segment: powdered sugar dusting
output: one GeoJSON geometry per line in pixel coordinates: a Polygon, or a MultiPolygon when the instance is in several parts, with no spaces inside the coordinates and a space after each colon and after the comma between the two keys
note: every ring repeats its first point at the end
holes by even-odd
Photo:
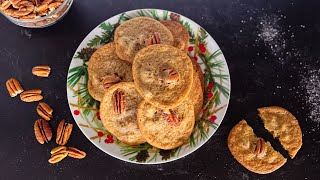
{"type": "MultiPolygon", "coordinates": [[[[283,27],[282,22],[287,17],[284,15],[270,14],[272,15],[266,15],[259,17],[258,32],[258,37],[255,42],[262,41],[266,47],[270,50],[272,55],[281,63],[279,64],[284,64],[289,61],[291,57],[299,55],[296,50],[289,47],[288,44],[292,44],[292,41],[294,41],[294,34],[291,29],[292,28],[289,24],[289,26],[284,26],[283,27]]],[[[265,59],[267,59],[266,56],[265,59]]]]}
{"type": "Polygon", "coordinates": [[[307,74],[307,76],[303,78],[302,77],[301,84],[303,85],[306,90],[306,103],[310,110],[308,117],[315,122],[320,123],[320,70],[316,69],[309,69],[306,74],[307,74]]]}
{"type": "Polygon", "coordinates": [[[266,16],[267,15],[260,17],[260,21],[259,26],[260,32],[258,35],[265,45],[270,48],[272,52],[275,56],[279,54],[286,46],[286,41],[284,37],[283,38],[284,33],[278,22],[282,19],[276,15],[266,16]]]}

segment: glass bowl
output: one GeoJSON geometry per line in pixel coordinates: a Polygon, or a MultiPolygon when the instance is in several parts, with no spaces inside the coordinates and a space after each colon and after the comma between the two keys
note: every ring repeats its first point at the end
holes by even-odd
{"type": "Polygon", "coordinates": [[[1,10],[0,9],[1,14],[2,14],[13,23],[19,26],[30,28],[42,28],[50,26],[54,24],[60,20],[66,15],[70,8],[73,2],[73,0],[65,0],[60,6],[60,7],[55,10],[50,14],[36,19],[28,20],[24,20],[12,17],[12,16],[7,15],[1,10]]]}

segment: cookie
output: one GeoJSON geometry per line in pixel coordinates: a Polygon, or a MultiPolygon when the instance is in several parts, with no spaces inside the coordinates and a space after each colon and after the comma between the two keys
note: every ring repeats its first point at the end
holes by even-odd
{"type": "Polygon", "coordinates": [[[173,45],[174,46],[183,51],[187,51],[189,44],[189,39],[190,39],[188,31],[185,26],[180,23],[176,21],[169,20],[161,21],[161,23],[167,27],[171,32],[173,36],[174,40],[173,45]]]}
{"type": "Polygon", "coordinates": [[[249,126],[245,120],[241,120],[237,125],[235,125],[232,129],[229,134],[228,139],[228,145],[229,149],[236,160],[246,168],[251,171],[260,174],[267,174],[272,172],[278,169],[286,163],[287,159],[282,156],[279,152],[275,151],[269,142],[265,142],[262,138],[258,138],[254,133],[252,128],[249,126]]]}
{"type": "Polygon", "coordinates": [[[151,44],[160,44],[158,43],[172,45],[174,40],[172,35],[169,29],[159,22],[151,18],[145,17],[137,17],[124,22],[117,27],[114,34],[114,41],[116,45],[116,52],[118,56],[122,59],[127,61],[132,62],[137,52],[143,48],[151,44]]]}
{"type": "Polygon", "coordinates": [[[142,101],[139,106],[137,115],[138,119],[138,124],[141,131],[144,137],[148,143],[155,147],[168,150],[173,149],[180,146],[186,142],[190,136],[194,126],[195,121],[194,118],[193,105],[190,101],[185,101],[180,105],[172,109],[161,109],[156,107],[152,105],[146,101],[142,101]]]}
{"type": "Polygon", "coordinates": [[[293,159],[301,147],[302,145],[302,133],[298,122],[296,118],[287,110],[281,107],[273,106],[270,107],[266,107],[260,108],[258,109],[259,113],[259,115],[264,123],[264,127],[274,136],[272,137],[279,139],[279,140],[281,144],[288,152],[290,157],[293,159]]]}
{"type": "Polygon", "coordinates": [[[94,52],[89,61],[88,66],[88,71],[89,79],[88,90],[91,96],[95,99],[101,101],[104,94],[107,89],[114,84],[121,82],[128,82],[133,81],[132,74],[132,67],[130,63],[119,58],[117,56],[115,52],[115,48],[114,43],[108,43],[100,48],[94,52]]]}
{"type": "Polygon", "coordinates": [[[136,90],[133,82],[121,82],[110,87],[106,92],[100,105],[100,114],[101,120],[104,126],[108,131],[114,135],[121,141],[126,144],[131,145],[137,145],[146,142],[140,131],[138,127],[137,118],[137,112],[138,104],[141,102],[142,98],[136,90]]]}
{"type": "Polygon", "coordinates": [[[202,70],[200,64],[199,64],[194,60],[191,59],[192,63],[193,63],[194,71],[195,72],[197,73],[201,83],[202,91],[204,88],[204,75],[202,70]]]}
{"type": "Polygon", "coordinates": [[[134,59],[132,67],[133,77],[135,85],[137,89],[143,98],[153,105],[160,108],[171,108],[179,105],[188,95],[192,86],[193,80],[193,67],[190,58],[182,51],[172,46],[161,44],[157,44],[145,48],[138,52],[134,59]]]}
{"type": "MultiPolygon", "coordinates": [[[[195,117],[197,121],[198,120],[197,117],[200,113],[202,108],[203,102],[203,86],[199,76],[200,76],[199,69],[198,69],[199,67],[201,72],[201,69],[201,68],[198,63],[192,60],[190,61],[192,61],[194,73],[193,74],[193,84],[191,89],[189,93],[189,99],[193,102],[194,106],[195,117]]],[[[203,78],[203,74],[201,73],[202,75],[203,78]]]]}

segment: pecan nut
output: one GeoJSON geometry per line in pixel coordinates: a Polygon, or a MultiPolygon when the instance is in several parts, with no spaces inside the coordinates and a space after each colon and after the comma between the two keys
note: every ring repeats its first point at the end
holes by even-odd
{"type": "Polygon", "coordinates": [[[255,153],[257,156],[262,154],[263,152],[264,154],[265,148],[265,142],[263,138],[259,138],[256,143],[255,152],[255,153]]]}
{"type": "Polygon", "coordinates": [[[48,9],[52,12],[56,9],[60,7],[62,4],[62,2],[56,2],[58,1],[54,2],[48,5],[48,9]]]}
{"type": "Polygon", "coordinates": [[[42,12],[48,10],[48,5],[54,1],[52,0],[45,0],[43,1],[42,1],[40,5],[37,5],[36,9],[35,7],[35,12],[42,12]]]}
{"type": "Polygon", "coordinates": [[[37,140],[40,144],[48,143],[52,138],[52,130],[49,124],[46,120],[40,119],[39,119],[35,122],[34,127],[35,136],[37,140]]]}
{"type": "Polygon", "coordinates": [[[50,120],[52,118],[53,110],[49,105],[43,102],[39,102],[39,103],[36,109],[38,114],[44,119],[46,120],[50,120]]]}
{"type": "Polygon", "coordinates": [[[42,90],[36,89],[35,90],[31,90],[25,91],[24,92],[20,94],[20,99],[25,102],[32,102],[39,101],[43,99],[43,98],[42,94],[41,96],[42,90]]]}
{"type": "Polygon", "coordinates": [[[63,147],[59,147],[55,148],[51,151],[51,155],[52,154],[50,159],[47,161],[52,164],[57,163],[64,159],[64,158],[68,156],[68,151],[66,147],[64,145],[63,147]]]}
{"type": "Polygon", "coordinates": [[[39,65],[41,66],[36,66],[32,68],[32,74],[33,74],[40,77],[48,77],[51,71],[51,68],[49,66],[43,65],[39,65]]]}
{"type": "Polygon", "coordinates": [[[173,110],[169,109],[169,113],[163,113],[163,115],[166,121],[172,126],[178,126],[180,124],[180,120],[177,116],[175,112],[173,110]]]}
{"type": "MultiPolygon", "coordinates": [[[[4,0],[0,6],[1,11],[2,10],[6,10],[7,9],[11,6],[11,2],[9,0],[5,0],[5,2],[4,0]]],[[[1,1],[0,0],[0,2],[1,2],[1,1]]]]}
{"type": "Polygon", "coordinates": [[[8,91],[11,97],[15,97],[16,96],[24,91],[22,87],[18,81],[16,79],[12,78],[8,80],[7,79],[6,86],[8,91]]]}
{"type": "Polygon", "coordinates": [[[114,94],[114,112],[118,114],[120,114],[124,112],[125,112],[125,107],[126,105],[124,97],[124,93],[121,91],[117,90],[114,94]]]}
{"type": "Polygon", "coordinates": [[[121,81],[120,77],[116,76],[108,75],[106,76],[105,76],[102,83],[103,83],[104,90],[105,89],[107,89],[111,86],[115,84],[120,82],[121,81]]]}
{"type": "Polygon", "coordinates": [[[56,139],[56,143],[60,145],[65,145],[68,141],[70,137],[72,131],[73,125],[69,123],[66,123],[64,119],[62,120],[61,120],[58,126],[56,139]]]}
{"type": "Polygon", "coordinates": [[[145,40],[145,45],[147,46],[155,44],[160,44],[161,42],[161,40],[160,33],[156,32],[154,32],[153,35],[152,35],[148,38],[145,40]]]}
{"type": "Polygon", "coordinates": [[[86,157],[86,153],[85,152],[73,147],[69,147],[68,150],[68,156],[79,159],[82,159],[86,157]]]}
{"type": "Polygon", "coordinates": [[[160,73],[161,78],[165,80],[165,81],[169,83],[171,82],[175,82],[179,80],[179,76],[178,72],[174,69],[170,67],[166,67],[162,68],[162,69],[160,73]]]}

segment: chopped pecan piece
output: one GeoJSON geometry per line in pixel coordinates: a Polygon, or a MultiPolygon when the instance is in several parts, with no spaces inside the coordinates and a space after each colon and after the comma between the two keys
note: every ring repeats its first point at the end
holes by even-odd
{"type": "Polygon", "coordinates": [[[160,73],[161,78],[165,80],[165,81],[169,83],[171,82],[175,82],[179,80],[179,76],[178,72],[174,69],[170,67],[165,67],[164,69],[163,67],[160,73]]]}
{"type": "Polygon", "coordinates": [[[120,77],[116,76],[108,75],[104,77],[102,82],[103,84],[104,89],[107,89],[111,86],[120,82],[121,81],[120,77]]]}
{"type": "Polygon", "coordinates": [[[163,115],[167,122],[172,126],[178,126],[180,123],[180,121],[176,114],[173,110],[169,109],[169,113],[164,113],[163,115]]]}

